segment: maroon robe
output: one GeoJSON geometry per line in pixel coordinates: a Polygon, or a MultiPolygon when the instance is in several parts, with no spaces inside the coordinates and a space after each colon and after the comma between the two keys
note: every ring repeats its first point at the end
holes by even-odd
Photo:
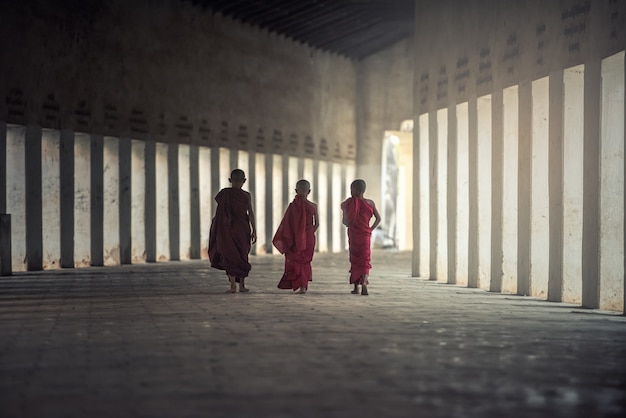
{"type": "Polygon", "coordinates": [[[250,199],[250,193],[237,188],[223,188],[215,197],[217,204],[216,212],[211,224],[209,240],[208,254],[212,267],[225,271],[229,275],[236,277],[237,281],[241,278],[246,278],[252,266],[248,263],[248,256],[251,246],[251,233],[248,210],[250,199]]]}
{"type": "Polygon", "coordinates": [[[344,218],[348,224],[349,254],[349,258],[351,266],[350,271],[350,283],[363,284],[363,276],[369,273],[371,266],[370,262],[371,252],[370,242],[372,233],[370,225],[370,220],[373,215],[374,207],[368,203],[365,199],[357,197],[351,197],[341,203],[341,208],[344,214],[344,218]]]}
{"type": "Polygon", "coordinates": [[[312,281],[312,273],[311,262],[313,257],[316,241],[313,220],[317,210],[316,205],[301,196],[297,195],[288,207],[272,241],[280,253],[285,255],[285,264],[284,273],[277,288],[297,290],[299,288],[308,289],[308,281],[312,281]]]}

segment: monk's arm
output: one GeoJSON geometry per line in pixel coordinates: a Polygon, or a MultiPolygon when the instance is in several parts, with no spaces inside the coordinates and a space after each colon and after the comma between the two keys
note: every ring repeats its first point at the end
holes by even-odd
{"type": "Polygon", "coordinates": [[[381,217],[373,201],[369,201],[372,203],[373,207],[373,214],[375,218],[375,220],[371,227],[372,232],[381,222],[381,217]]]}
{"type": "Polygon", "coordinates": [[[315,211],[313,215],[313,228],[314,232],[317,231],[317,230],[319,226],[319,221],[317,209],[317,205],[315,208],[315,211]]]}
{"type": "Polygon", "coordinates": [[[251,232],[251,241],[254,245],[257,239],[256,232],[256,224],[254,212],[252,206],[251,200],[251,196],[249,194],[248,197],[248,208],[249,220],[251,227],[252,231],[251,232]]]}

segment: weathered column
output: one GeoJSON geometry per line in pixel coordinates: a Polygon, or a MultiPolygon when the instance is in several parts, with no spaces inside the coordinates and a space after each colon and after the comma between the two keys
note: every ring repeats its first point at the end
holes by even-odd
{"type": "Polygon", "coordinates": [[[145,152],[144,156],[145,166],[145,240],[146,262],[157,262],[157,236],[156,227],[157,217],[156,213],[157,201],[156,172],[156,142],[152,140],[145,141],[145,152]]]}
{"type": "Polygon", "coordinates": [[[492,133],[491,154],[491,251],[490,278],[489,291],[494,292],[502,292],[503,261],[504,254],[502,245],[503,225],[503,183],[504,169],[503,165],[504,153],[504,113],[503,91],[499,89],[492,93],[492,110],[491,127],[492,133]]]}
{"type": "Polygon", "coordinates": [[[265,252],[269,254],[272,253],[273,223],[273,198],[274,192],[273,181],[274,183],[273,174],[274,176],[273,169],[274,166],[273,161],[273,154],[269,153],[265,153],[265,192],[264,196],[265,200],[265,219],[259,221],[265,223],[265,235],[262,242],[265,248],[265,252]]]}
{"type": "Polygon", "coordinates": [[[6,186],[7,172],[6,155],[7,157],[6,146],[7,142],[6,139],[7,129],[5,123],[0,121],[0,187],[0,213],[6,213],[6,186]]]}
{"type": "Polygon", "coordinates": [[[429,221],[429,234],[430,244],[429,267],[429,280],[437,280],[437,242],[438,210],[437,187],[438,159],[438,153],[437,114],[436,110],[429,112],[429,221]]]}
{"type": "Polygon", "coordinates": [[[549,178],[549,255],[548,300],[560,302],[562,297],[563,285],[563,184],[563,149],[564,145],[563,140],[564,90],[562,69],[551,73],[549,77],[549,178]]]}
{"type": "Polygon", "coordinates": [[[468,246],[468,287],[474,288],[478,287],[479,265],[478,212],[478,148],[477,107],[477,97],[471,97],[468,103],[468,197],[469,205],[468,218],[468,235],[469,239],[468,246]]]}
{"type": "Polygon", "coordinates": [[[584,126],[583,165],[584,169],[583,188],[583,223],[582,246],[582,306],[589,308],[599,308],[599,290],[600,226],[600,142],[599,138],[600,132],[601,65],[600,60],[595,60],[585,64],[584,81],[584,126]]]}
{"type": "Polygon", "coordinates": [[[119,176],[119,228],[120,264],[132,264],[132,247],[131,236],[132,214],[131,215],[132,194],[131,177],[132,179],[131,160],[132,151],[130,138],[120,138],[118,150],[119,176]]]}
{"type": "MultiPolygon", "coordinates": [[[[513,294],[517,293],[518,227],[518,200],[519,126],[519,88],[516,84],[503,90],[503,105],[502,136],[503,140],[502,159],[502,203],[501,207],[502,231],[500,235],[502,252],[501,253],[501,283],[500,292],[513,294]]],[[[494,256],[498,256],[498,252],[494,252],[494,256]]]]}
{"type": "Polygon", "coordinates": [[[452,102],[448,107],[447,168],[447,235],[447,282],[455,285],[457,273],[456,269],[457,263],[457,206],[458,184],[457,172],[458,156],[458,142],[456,105],[452,102]]]}
{"type": "Polygon", "coordinates": [[[327,195],[326,207],[327,219],[326,223],[327,231],[327,244],[328,252],[331,253],[333,252],[333,237],[334,233],[333,229],[335,226],[333,222],[334,205],[333,200],[333,190],[334,186],[333,181],[333,161],[328,161],[326,165],[326,171],[327,187],[326,185],[327,195]]]}
{"type": "Polygon", "coordinates": [[[103,136],[102,135],[91,135],[91,219],[91,266],[101,266],[104,264],[103,255],[103,227],[104,215],[103,192],[104,187],[103,178],[103,156],[104,140],[103,136]]]}
{"type": "Polygon", "coordinates": [[[179,260],[187,260],[191,258],[191,233],[192,229],[191,214],[191,171],[190,164],[191,152],[190,145],[186,144],[178,144],[178,171],[178,201],[179,215],[177,224],[179,229],[179,260]]]}
{"type": "MultiPolygon", "coordinates": [[[[248,178],[247,185],[247,189],[251,195],[252,201],[253,210],[255,215],[255,220],[258,225],[258,221],[256,217],[257,211],[257,207],[256,203],[257,197],[256,160],[256,151],[250,149],[248,156],[248,162],[247,173],[249,173],[248,178]]],[[[257,247],[256,243],[251,246],[251,250],[250,254],[255,255],[257,254],[257,247]]]]}
{"type": "Polygon", "coordinates": [[[146,214],[146,160],[145,160],[147,141],[141,140],[131,140],[131,151],[130,198],[131,211],[130,215],[131,263],[141,263],[146,262],[146,230],[148,220],[146,214]]]}
{"type": "Polygon", "coordinates": [[[420,235],[420,220],[422,215],[421,200],[420,191],[421,193],[420,180],[421,173],[420,164],[420,118],[416,116],[414,119],[413,140],[413,161],[412,188],[413,192],[412,203],[412,216],[414,220],[412,229],[413,239],[412,262],[411,275],[414,277],[420,277],[420,271],[421,244],[420,235]]]}
{"type": "Polygon", "coordinates": [[[457,164],[457,175],[456,222],[456,254],[455,273],[456,271],[455,283],[462,286],[468,286],[468,268],[469,238],[468,234],[469,220],[469,187],[468,183],[469,173],[469,148],[468,103],[464,102],[456,106],[456,126],[457,138],[456,142],[457,164]]]}
{"type": "Polygon", "coordinates": [[[189,154],[190,190],[190,197],[189,201],[190,209],[190,253],[189,255],[191,259],[201,259],[201,230],[203,226],[201,224],[200,201],[200,188],[199,167],[199,147],[191,144],[189,154]]]}
{"type": "Polygon", "coordinates": [[[70,130],[62,130],[60,133],[59,158],[60,174],[60,242],[61,258],[60,263],[62,268],[74,268],[74,222],[75,224],[74,209],[75,173],[75,154],[74,149],[75,145],[74,132],[70,130]]]}
{"type": "Polygon", "coordinates": [[[0,213],[0,276],[8,276],[12,274],[11,245],[11,215],[9,214],[0,213]]]}
{"type": "Polygon", "coordinates": [[[25,198],[26,216],[26,244],[27,270],[31,271],[36,270],[42,270],[42,186],[41,182],[42,164],[41,142],[42,134],[41,127],[33,125],[26,126],[25,141],[25,170],[26,192],[25,198]]]}
{"type": "Polygon", "coordinates": [[[531,85],[529,81],[523,81],[519,87],[519,113],[518,174],[518,249],[517,272],[517,295],[529,295],[530,291],[531,219],[531,201],[532,195],[531,191],[532,177],[532,96],[531,85]]]}
{"type": "Polygon", "coordinates": [[[169,251],[170,255],[169,259],[173,261],[180,260],[180,202],[179,195],[178,148],[177,144],[170,143],[168,146],[168,156],[167,160],[168,170],[168,209],[169,217],[168,221],[169,229],[169,251]]]}

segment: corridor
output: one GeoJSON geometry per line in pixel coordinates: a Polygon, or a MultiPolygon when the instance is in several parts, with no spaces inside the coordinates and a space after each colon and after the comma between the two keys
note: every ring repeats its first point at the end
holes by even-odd
{"type": "Polygon", "coordinates": [[[617,417],[626,412],[626,318],[614,312],[582,309],[577,305],[558,303],[411,278],[411,253],[379,250],[373,253],[370,296],[351,295],[347,277],[348,262],[346,253],[317,253],[313,262],[314,280],[305,296],[275,288],[282,272],[283,257],[274,255],[251,256],[250,293],[224,294],[228,284],[222,273],[200,260],[17,273],[0,279],[0,411],[2,417],[471,417],[617,417]]]}

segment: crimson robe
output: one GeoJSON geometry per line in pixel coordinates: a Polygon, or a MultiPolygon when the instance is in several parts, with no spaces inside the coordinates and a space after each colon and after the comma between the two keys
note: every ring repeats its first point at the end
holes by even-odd
{"type": "Polygon", "coordinates": [[[374,206],[368,203],[365,199],[357,197],[351,197],[341,203],[341,208],[344,214],[344,218],[348,225],[349,254],[350,266],[350,284],[365,284],[362,279],[364,274],[369,274],[371,267],[370,261],[371,253],[370,241],[372,232],[370,226],[370,221],[374,212],[374,206]]]}
{"type": "Polygon", "coordinates": [[[285,254],[285,264],[284,273],[277,288],[297,290],[299,288],[308,289],[308,281],[312,281],[312,273],[311,262],[313,257],[316,241],[313,220],[317,210],[316,205],[301,196],[297,195],[289,205],[273,238],[272,242],[281,254],[285,254]]]}
{"type": "Polygon", "coordinates": [[[248,263],[248,256],[251,246],[251,231],[248,210],[250,199],[250,193],[237,188],[223,188],[215,197],[217,204],[216,212],[211,224],[209,240],[208,254],[212,267],[225,271],[229,275],[236,277],[237,281],[241,278],[246,278],[252,266],[248,263]]]}

